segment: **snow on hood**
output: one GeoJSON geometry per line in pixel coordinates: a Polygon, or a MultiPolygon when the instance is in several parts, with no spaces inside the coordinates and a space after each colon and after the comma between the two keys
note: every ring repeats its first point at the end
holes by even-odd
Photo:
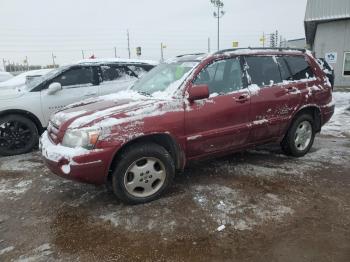
{"type": "Polygon", "coordinates": [[[177,106],[174,106],[171,102],[160,99],[156,99],[152,97],[146,97],[132,91],[124,91],[111,95],[100,97],[92,101],[85,101],[70,106],[64,110],[57,113],[50,120],[57,126],[64,124],[71,129],[88,127],[99,128],[108,128],[115,125],[133,121],[142,120],[143,118],[162,114],[171,111],[176,110],[177,106]]]}
{"type": "Polygon", "coordinates": [[[33,70],[25,72],[14,77],[4,82],[0,83],[0,89],[3,88],[20,87],[25,86],[26,82],[28,77],[39,77],[46,74],[51,71],[53,70],[51,69],[41,69],[39,70],[33,70]]]}
{"type": "Polygon", "coordinates": [[[27,90],[25,88],[21,87],[10,87],[6,88],[0,88],[0,100],[2,100],[13,99],[21,96],[27,92],[27,90]]]}

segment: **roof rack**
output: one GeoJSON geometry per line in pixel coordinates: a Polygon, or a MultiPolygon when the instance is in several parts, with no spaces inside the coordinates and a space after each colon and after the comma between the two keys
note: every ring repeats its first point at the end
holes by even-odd
{"type": "Polygon", "coordinates": [[[233,52],[239,50],[247,50],[245,49],[252,50],[267,50],[265,51],[271,50],[282,51],[286,50],[293,51],[300,51],[304,53],[306,52],[306,49],[297,48],[281,47],[274,48],[266,47],[247,47],[245,48],[236,48],[220,50],[214,53],[214,55],[217,54],[222,54],[226,52],[233,52]]]}
{"type": "Polygon", "coordinates": [[[191,53],[189,54],[184,54],[176,56],[178,58],[184,57],[187,56],[202,55],[206,54],[204,53],[191,53]]]}

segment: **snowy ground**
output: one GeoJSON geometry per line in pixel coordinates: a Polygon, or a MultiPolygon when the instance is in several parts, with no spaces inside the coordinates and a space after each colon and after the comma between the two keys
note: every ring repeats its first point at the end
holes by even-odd
{"type": "Polygon", "coordinates": [[[350,255],[350,134],[349,93],[335,93],[337,108],[335,116],[316,140],[312,152],[303,158],[297,159],[286,157],[275,147],[265,147],[190,166],[183,175],[178,175],[169,193],[159,200],[145,205],[125,206],[104,188],[75,183],[52,175],[44,166],[38,152],[17,157],[0,158],[0,261],[54,261],[58,260],[91,261],[101,260],[112,261],[309,261],[349,261],[350,255]]]}

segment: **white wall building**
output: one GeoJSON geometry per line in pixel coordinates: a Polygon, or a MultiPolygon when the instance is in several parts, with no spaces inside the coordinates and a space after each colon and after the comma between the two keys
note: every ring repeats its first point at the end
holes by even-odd
{"type": "Polygon", "coordinates": [[[308,0],[305,18],[305,25],[306,39],[307,43],[315,53],[318,58],[324,57],[335,69],[335,86],[350,87],[350,0],[308,0]]]}

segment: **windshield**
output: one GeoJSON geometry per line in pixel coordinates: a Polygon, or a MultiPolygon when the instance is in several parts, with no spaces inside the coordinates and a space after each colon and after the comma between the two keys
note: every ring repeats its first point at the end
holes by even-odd
{"type": "Polygon", "coordinates": [[[132,89],[140,93],[148,95],[152,95],[156,93],[163,92],[173,93],[178,89],[181,84],[185,79],[190,72],[199,62],[175,62],[173,63],[165,63],[158,66],[153,69],[148,73],[144,75],[141,79],[136,82],[132,89]]]}
{"type": "Polygon", "coordinates": [[[63,66],[65,67],[61,67],[54,69],[51,71],[39,77],[36,77],[30,80],[31,81],[26,81],[26,86],[28,90],[30,90],[34,88],[41,83],[45,81],[50,79],[64,70],[69,66],[63,66]]]}

